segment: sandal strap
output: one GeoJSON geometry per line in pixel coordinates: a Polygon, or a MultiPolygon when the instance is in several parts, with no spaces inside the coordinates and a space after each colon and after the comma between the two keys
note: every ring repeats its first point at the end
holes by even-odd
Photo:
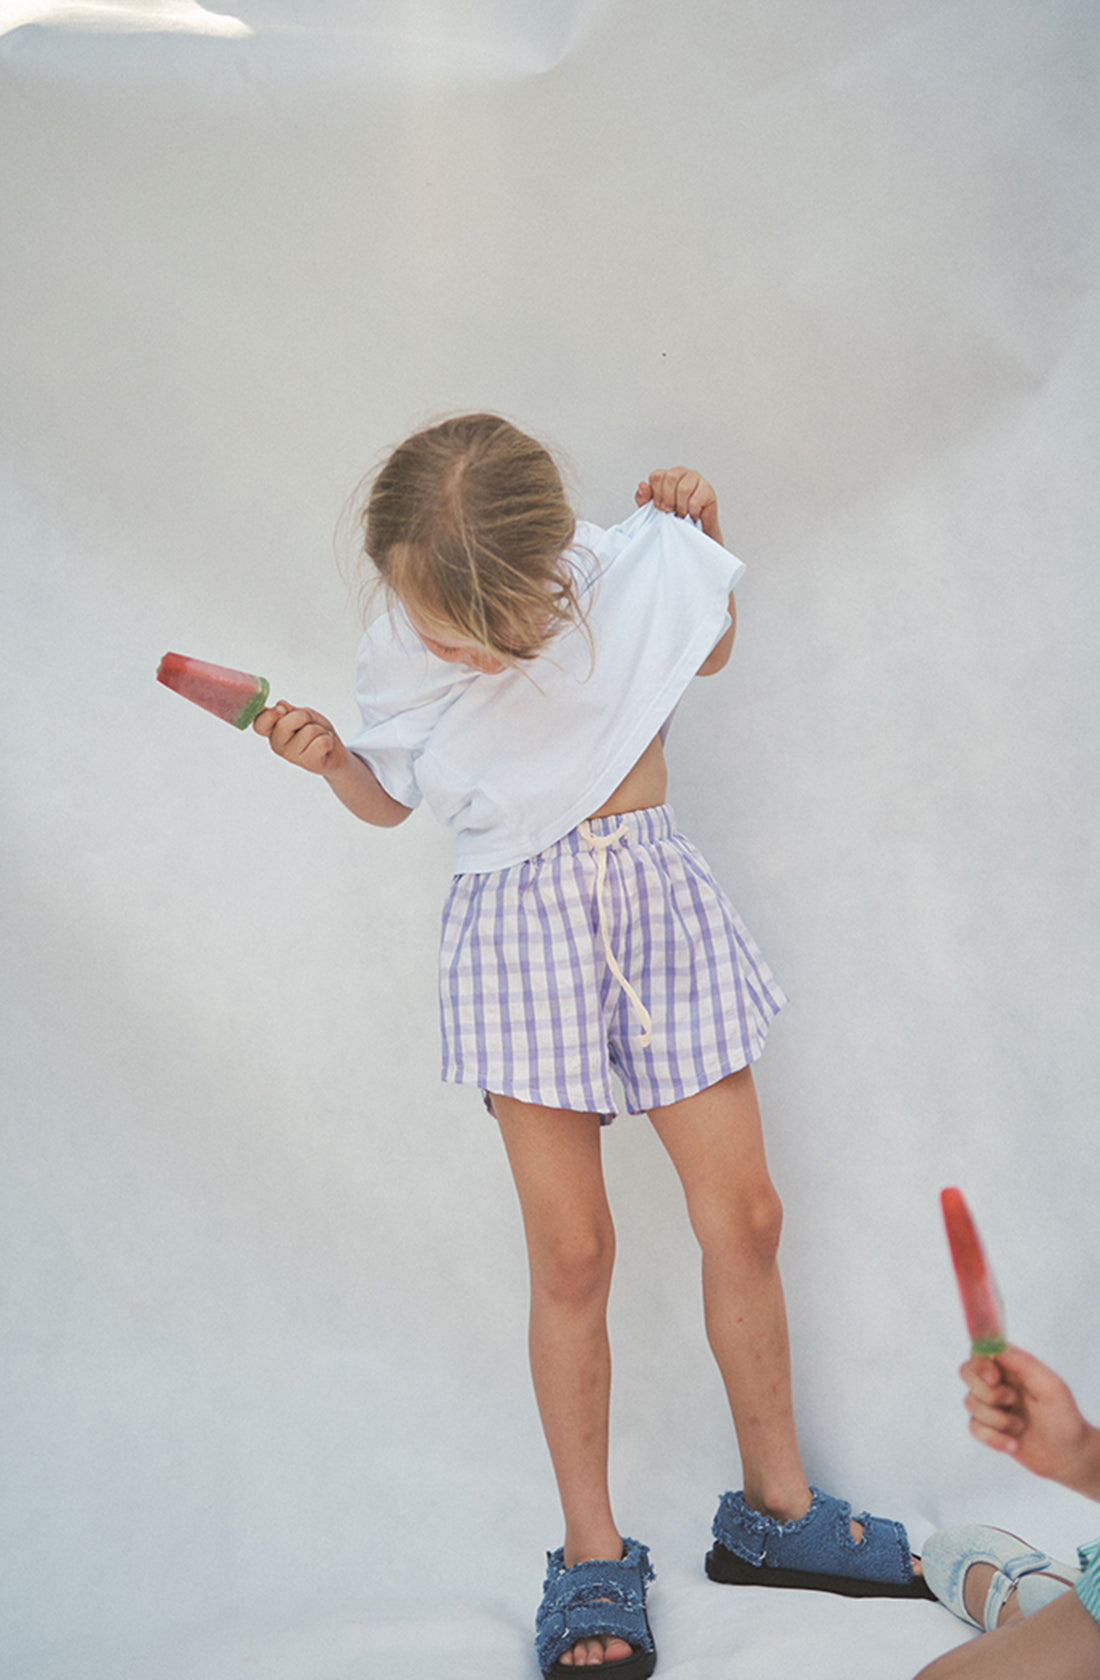
{"type": "Polygon", "coordinates": [[[1072,1587],[1080,1572],[1057,1561],[1011,1532],[985,1525],[963,1525],[934,1533],[924,1545],[923,1559],[925,1580],[935,1595],[951,1612],[972,1626],[992,1630],[997,1625],[1001,1610],[1015,1587],[1020,1608],[1025,1615],[1072,1587]],[[965,1599],[965,1584],[971,1567],[980,1562],[991,1566],[993,1573],[978,1616],[972,1615],[965,1599]]]}
{"type": "Polygon", "coordinates": [[[752,1509],[740,1492],[724,1494],[713,1524],[713,1536],[732,1553],[756,1567],[775,1567],[901,1585],[913,1580],[909,1542],[903,1524],[861,1512],[853,1518],[864,1530],[858,1542],[851,1534],[852,1506],[811,1486],[811,1505],[803,1517],[783,1522],[752,1509]]]}
{"type": "Polygon", "coordinates": [[[1058,1596],[1072,1587],[1077,1571],[1068,1569],[1063,1576],[1056,1572],[1066,1569],[1047,1554],[1036,1550],[1029,1556],[1024,1555],[1004,1565],[997,1566],[983,1608],[983,1620],[986,1631],[993,1631],[998,1625],[1001,1610],[1013,1591],[1017,1591],[1020,1608],[1023,1614],[1031,1613],[1025,1605],[1023,1589],[1026,1583],[1050,1582],[1049,1589],[1039,1588],[1037,1600],[1031,1607],[1032,1611],[1048,1599],[1058,1596]]]}
{"type": "Polygon", "coordinates": [[[1017,1580],[1005,1572],[998,1570],[993,1576],[985,1601],[982,1614],[984,1631],[993,1631],[997,1627],[1001,1611],[1011,1593],[1017,1587],[1017,1580]]]}
{"type": "Polygon", "coordinates": [[[647,1547],[625,1536],[621,1560],[590,1560],[567,1568],[562,1547],[548,1554],[544,1596],[536,1616],[536,1651],[540,1668],[546,1674],[558,1657],[579,1639],[600,1636],[617,1637],[646,1652],[653,1652],[654,1645],[645,1610],[647,1584],[655,1578],[647,1547]]]}

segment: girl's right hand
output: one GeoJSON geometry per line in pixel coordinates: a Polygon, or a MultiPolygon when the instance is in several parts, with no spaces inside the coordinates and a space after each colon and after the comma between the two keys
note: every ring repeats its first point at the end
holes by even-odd
{"type": "Polygon", "coordinates": [[[255,732],[269,739],[272,750],[279,756],[313,773],[328,776],[340,770],[347,762],[348,752],[331,723],[319,712],[305,708],[294,708],[284,701],[280,701],[259,713],[252,726],[255,732]]]}

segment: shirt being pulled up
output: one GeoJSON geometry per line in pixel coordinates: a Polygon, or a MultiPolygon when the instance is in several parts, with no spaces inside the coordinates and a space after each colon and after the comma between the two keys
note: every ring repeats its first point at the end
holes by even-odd
{"type": "Polygon", "coordinates": [[[355,688],[364,726],[348,744],[393,798],[413,808],[423,800],[454,837],[456,873],[483,873],[518,863],[554,843],[607,800],[669,718],[688,684],[729,625],[728,595],[746,568],[690,522],[647,505],[610,530],[578,521],[568,558],[575,567],[586,628],[570,624],[533,660],[492,675],[440,659],[426,649],[399,606],[370,625],[359,648],[355,688]]]}

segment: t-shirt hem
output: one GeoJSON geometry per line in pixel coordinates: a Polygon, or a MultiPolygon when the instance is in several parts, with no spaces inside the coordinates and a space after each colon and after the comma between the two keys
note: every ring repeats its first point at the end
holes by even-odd
{"type": "Polygon", "coordinates": [[[714,642],[707,643],[708,632],[704,630],[693,642],[659,693],[647,706],[639,722],[608,764],[569,805],[558,819],[537,832],[528,831],[526,839],[513,835],[508,850],[465,853],[458,839],[454,854],[455,875],[494,873],[526,861],[560,840],[608,799],[636,763],[679,702],[714,642]]]}

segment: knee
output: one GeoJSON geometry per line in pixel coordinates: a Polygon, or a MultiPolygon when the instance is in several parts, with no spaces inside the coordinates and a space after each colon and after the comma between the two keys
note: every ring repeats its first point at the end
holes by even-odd
{"type": "Polygon", "coordinates": [[[581,1309],[605,1301],[609,1290],[614,1259],[614,1236],[611,1228],[594,1225],[579,1228],[563,1223],[532,1255],[532,1283],[535,1290],[558,1305],[581,1309]]]}
{"type": "Polygon", "coordinates": [[[709,1198],[704,1206],[693,1211],[692,1222],[706,1261],[743,1270],[764,1269],[774,1264],[778,1252],[783,1220],[782,1203],[770,1180],[766,1178],[734,1194],[709,1198]]]}

